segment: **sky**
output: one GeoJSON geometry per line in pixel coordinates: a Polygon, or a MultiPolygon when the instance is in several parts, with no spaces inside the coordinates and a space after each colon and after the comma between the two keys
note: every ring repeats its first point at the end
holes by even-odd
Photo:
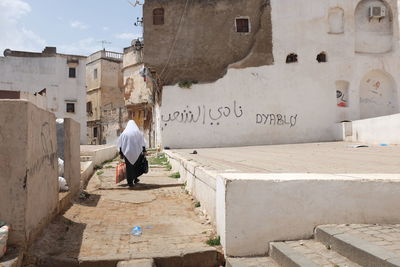
{"type": "MultiPolygon", "coordinates": [[[[142,36],[142,27],[133,26],[138,17],[142,18],[142,5],[134,7],[125,0],[0,0],[0,53],[1,57],[6,48],[23,51],[40,52],[47,46],[56,46],[59,53],[83,55],[87,56],[103,48],[101,41],[107,41],[105,49],[111,51],[122,52],[124,47],[130,46],[132,39],[142,36]]],[[[133,3],[137,0],[128,0],[133,3]]]]}

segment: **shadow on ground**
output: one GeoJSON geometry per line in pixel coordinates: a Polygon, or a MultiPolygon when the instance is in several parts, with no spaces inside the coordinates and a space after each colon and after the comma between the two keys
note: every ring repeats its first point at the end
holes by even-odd
{"type": "Polygon", "coordinates": [[[86,227],[86,224],[75,222],[64,217],[65,216],[59,215],[45,230],[41,238],[36,241],[29,250],[26,257],[24,257],[24,266],[30,265],[33,266],[41,266],[45,267],[49,266],[79,266],[79,255],[83,240],[83,234],[86,227]],[[68,254],[64,253],[68,250],[68,254]]]}
{"type": "Polygon", "coordinates": [[[180,183],[170,184],[152,184],[140,183],[131,188],[126,185],[127,184],[118,185],[118,187],[104,188],[100,188],[97,190],[103,190],[101,191],[110,190],[131,190],[138,191],[151,190],[163,188],[180,187],[184,185],[185,184],[180,183]]]}
{"type": "Polygon", "coordinates": [[[94,194],[90,194],[86,192],[82,192],[81,194],[74,203],[82,206],[92,207],[96,207],[97,206],[100,199],[101,195],[94,194]]]}

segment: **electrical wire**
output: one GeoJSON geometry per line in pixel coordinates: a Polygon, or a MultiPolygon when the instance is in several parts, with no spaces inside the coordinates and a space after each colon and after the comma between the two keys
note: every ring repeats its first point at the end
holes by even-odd
{"type": "Polygon", "coordinates": [[[188,6],[189,0],[186,0],[185,8],[184,9],[178,25],[178,28],[174,37],[174,39],[172,47],[171,47],[167,61],[160,74],[160,78],[163,75],[170,62],[172,55],[173,52],[175,48],[176,43],[178,38],[177,38],[181,29],[182,23],[184,19],[185,14],[188,6]]]}

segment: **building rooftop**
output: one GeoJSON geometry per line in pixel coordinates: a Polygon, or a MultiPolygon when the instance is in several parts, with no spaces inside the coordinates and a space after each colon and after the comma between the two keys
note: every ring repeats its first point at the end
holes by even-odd
{"type": "Polygon", "coordinates": [[[17,50],[5,49],[3,53],[4,56],[6,57],[10,56],[15,57],[50,57],[58,55],[63,56],[73,57],[80,58],[86,58],[86,56],[79,55],[65,54],[57,53],[57,48],[55,47],[45,47],[43,51],[41,52],[18,51],[17,50]]]}

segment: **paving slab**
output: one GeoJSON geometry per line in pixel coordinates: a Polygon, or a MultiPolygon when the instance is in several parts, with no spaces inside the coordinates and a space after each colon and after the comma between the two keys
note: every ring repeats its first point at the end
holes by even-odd
{"type": "Polygon", "coordinates": [[[368,257],[372,258],[370,262],[377,261],[380,265],[385,264],[388,266],[400,266],[400,224],[342,224],[338,225],[327,225],[321,226],[316,229],[317,232],[317,237],[329,235],[333,236],[329,240],[322,238],[321,240],[326,243],[326,242],[331,243],[337,246],[344,246],[341,250],[348,251],[353,250],[355,251],[352,256],[356,256],[356,253],[360,254],[359,258],[363,258],[364,259],[368,257]],[[318,233],[319,230],[319,233],[323,232],[322,235],[318,233]]]}
{"type": "Polygon", "coordinates": [[[298,253],[302,254],[306,258],[311,261],[315,264],[319,266],[338,266],[357,267],[361,266],[353,262],[326,246],[321,243],[314,240],[300,240],[298,241],[290,241],[284,242],[285,244],[298,253]]]}
{"type": "Polygon", "coordinates": [[[255,173],[330,173],[335,174],[350,173],[365,174],[369,173],[396,174],[400,174],[400,146],[396,145],[385,147],[373,145],[367,147],[353,148],[358,143],[340,142],[328,142],[324,143],[317,143],[261,146],[241,147],[218,148],[196,149],[197,154],[191,154],[194,149],[180,149],[171,151],[180,155],[189,161],[193,161],[210,170],[232,173],[236,172],[255,173]]]}
{"type": "Polygon", "coordinates": [[[117,160],[104,166],[102,170],[97,170],[87,186],[87,194],[81,194],[81,199],[77,199],[69,210],[59,216],[47,227],[42,236],[34,245],[29,253],[30,263],[42,266],[50,266],[55,263],[75,266],[79,262],[102,262],[111,264],[134,259],[146,259],[175,257],[183,262],[185,255],[198,253],[207,256],[219,253],[219,249],[207,245],[206,241],[215,234],[213,226],[208,223],[206,216],[201,213],[200,209],[195,208],[194,201],[185,191],[175,179],[167,177],[173,172],[158,168],[151,169],[149,173],[141,177],[141,183],[131,190],[123,184],[115,185],[115,167],[117,160]],[[143,233],[139,236],[132,235],[131,231],[134,226],[140,226],[143,233]]]}
{"type": "Polygon", "coordinates": [[[238,258],[227,258],[226,261],[226,267],[278,267],[279,265],[269,257],[265,256],[267,257],[258,257],[238,258]]]}

